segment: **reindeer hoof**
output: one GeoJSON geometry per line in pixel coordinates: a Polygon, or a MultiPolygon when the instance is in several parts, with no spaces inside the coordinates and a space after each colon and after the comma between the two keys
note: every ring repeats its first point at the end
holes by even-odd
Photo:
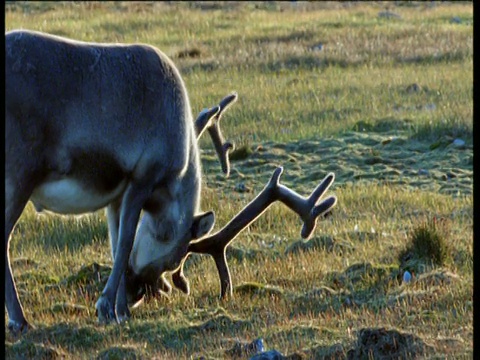
{"type": "Polygon", "coordinates": [[[126,313],[119,315],[117,315],[117,321],[119,324],[124,323],[130,319],[130,312],[127,313],[129,314],[124,314],[126,313]]]}
{"type": "Polygon", "coordinates": [[[114,307],[112,303],[104,296],[102,295],[99,299],[96,304],[96,314],[98,317],[99,323],[103,324],[107,324],[112,322],[114,321],[118,322],[115,313],[114,307]]]}
{"type": "Polygon", "coordinates": [[[23,320],[19,322],[11,320],[9,320],[8,325],[8,329],[11,334],[16,337],[20,335],[22,335],[28,332],[29,330],[34,329],[34,327],[28,323],[24,318],[23,320]]]}
{"type": "Polygon", "coordinates": [[[130,319],[131,315],[130,311],[128,308],[128,306],[123,306],[121,307],[117,306],[116,313],[117,317],[117,321],[120,323],[122,323],[130,319]]]}

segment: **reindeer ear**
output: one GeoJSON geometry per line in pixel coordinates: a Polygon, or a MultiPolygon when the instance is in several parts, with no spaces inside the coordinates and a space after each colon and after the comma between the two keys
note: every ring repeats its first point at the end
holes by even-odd
{"type": "Polygon", "coordinates": [[[194,216],[194,220],[192,226],[192,239],[198,239],[208,234],[212,229],[214,225],[215,221],[214,211],[210,211],[196,216],[194,216]]]}

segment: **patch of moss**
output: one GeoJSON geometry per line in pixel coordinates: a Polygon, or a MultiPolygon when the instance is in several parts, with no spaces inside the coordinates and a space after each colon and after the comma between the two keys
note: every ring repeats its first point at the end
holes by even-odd
{"type": "Polygon", "coordinates": [[[234,288],[234,292],[237,294],[253,295],[268,296],[282,296],[284,291],[280,288],[274,286],[257,283],[250,282],[239,285],[234,288]]]}
{"type": "Polygon", "coordinates": [[[253,152],[252,148],[248,145],[243,145],[239,147],[234,149],[229,155],[229,159],[232,161],[243,160],[249,157],[253,152]]]}
{"type": "Polygon", "coordinates": [[[49,285],[58,283],[59,279],[58,277],[54,276],[48,274],[43,271],[29,271],[18,276],[17,279],[18,282],[36,283],[37,284],[49,285]]]}
{"type": "Polygon", "coordinates": [[[242,249],[237,247],[231,246],[229,247],[228,247],[226,252],[227,258],[228,260],[233,259],[238,260],[236,261],[242,262],[246,260],[252,260],[258,257],[259,256],[265,256],[266,251],[262,250],[248,249],[242,249]]]}
{"type": "Polygon", "coordinates": [[[371,329],[365,328],[358,331],[358,338],[354,348],[348,351],[347,359],[368,359],[372,358],[377,359],[396,358],[416,358],[423,355],[431,354],[434,349],[432,346],[428,345],[419,337],[415,335],[406,333],[402,333],[394,329],[376,328],[371,329]]]}
{"type": "Polygon", "coordinates": [[[333,272],[327,275],[328,284],[334,289],[350,289],[356,300],[362,302],[378,297],[379,294],[383,294],[389,286],[400,279],[401,273],[398,265],[391,265],[377,264],[373,265],[368,262],[360,262],[352,265],[342,273],[337,272],[333,272]]]}
{"type": "Polygon", "coordinates": [[[47,346],[43,344],[35,343],[29,340],[22,340],[13,344],[5,344],[5,359],[61,359],[65,358],[65,354],[64,354],[59,350],[51,346],[47,346]]]}
{"type": "Polygon", "coordinates": [[[75,285],[86,284],[94,282],[106,282],[111,271],[111,267],[96,263],[92,263],[84,266],[75,274],[70,276],[61,282],[66,285],[75,285]]]}
{"type": "Polygon", "coordinates": [[[75,314],[84,316],[89,313],[89,311],[88,307],[82,305],[69,303],[56,303],[58,304],[54,304],[51,308],[52,313],[66,313],[75,315],[75,314]]]}

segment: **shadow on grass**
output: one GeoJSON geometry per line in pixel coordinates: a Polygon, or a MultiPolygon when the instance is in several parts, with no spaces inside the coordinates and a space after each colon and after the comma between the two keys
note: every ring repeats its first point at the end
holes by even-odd
{"type": "Polygon", "coordinates": [[[399,64],[404,64],[427,65],[432,65],[444,63],[462,63],[471,58],[472,54],[466,51],[457,51],[453,52],[445,52],[437,54],[433,54],[423,55],[408,57],[398,57],[394,60],[399,64]]]}
{"type": "Polygon", "coordinates": [[[267,71],[276,72],[283,69],[290,70],[304,70],[308,71],[329,68],[329,67],[350,68],[355,68],[367,63],[367,60],[353,60],[337,57],[327,57],[312,53],[308,53],[303,55],[291,55],[281,59],[257,65],[263,71],[267,71]]]}
{"type": "Polygon", "coordinates": [[[96,324],[79,326],[79,325],[62,323],[47,327],[36,327],[14,343],[7,338],[5,349],[6,358],[10,359],[35,358],[60,358],[64,355],[62,348],[72,354],[90,352],[94,349],[101,351],[98,358],[109,359],[119,355],[121,359],[142,356],[145,349],[141,346],[132,346],[136,343],[143,344],[147,343],[154,348],[153,351],[158,352],[166,351],[181,352],[186,350],[190,352],[201,351],[206,337],[210,338],[218,335],[218,339],[225,337],[234,337],[247,330],[252,330],[253,326],[251,321],[235,318],[225,314],[220,314],[198,324],[187,326],[176,327],[172,324],[161,321],[138,322],[134,320],[122,325],[102,325],[96,324]],[[107,347],[106,339],[116,344],[125,343],[125,339],[129,339],[130,346],[117,346],[107,347]]]}
{"type": "Polygon", "coordinates": [[[286,43],[302,41],[308,40],[312,40],[318,37],[317,33],[313,30],[294,30],[287,34],[283,35],[275,35],[255,36],[250,38],[249,41],[259,45],[267,43],[286,43]]]}

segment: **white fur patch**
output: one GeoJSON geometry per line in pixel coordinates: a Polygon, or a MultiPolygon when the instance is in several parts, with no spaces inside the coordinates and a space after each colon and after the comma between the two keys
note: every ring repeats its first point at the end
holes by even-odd
{"type": "Polygon", "coordinates": [[[119,195],[126,188],[126,180],[122,181],[114,190],[108,193],[104,193],[100,194],[85,187],[82,183],[75,179],[68,178],[52,181],[44,183],[35,189],[30,200],[34,203],[36,209],[40,211],[44,209],[60,214],[81,214],[98,210],[106,206],[119,195]]]}
{"type": "MultiPolygon", "coordinates": [[[[166,217],[167,220],[158,223],[148,214],[144,214],[136,233],[135,239],[129,260],[131,268],[136,274],[140,274],[146,267],[154,264],[163,271],[168,270],[174,270],[172,266],[179,266],[176,262],[182,260],[175,258],[182,235],[186,231],[183,227],[178,228],[178,222],[171,218],[166,217]],[[160,235],[168,237],[167,241],[155,238],[160,235]]],[[[167,213],[160,215],[163,217],[167,214],[171,216],[173,214],[178,216],[179,212],[178,203],[174,202],[171,204],[176,204],[171,207],[167,213]]]]}

